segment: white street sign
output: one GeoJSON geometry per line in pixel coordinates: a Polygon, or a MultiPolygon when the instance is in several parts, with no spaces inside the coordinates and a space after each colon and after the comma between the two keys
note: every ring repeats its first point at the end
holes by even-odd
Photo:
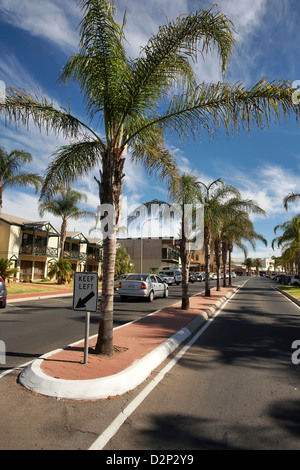
{"type": "Polygon", "coordinates": [[[94,273],[86,272],[81,272],[83,273],[76,272],[74,278],[73,301],[73,310],[81,310],[93,312],[96,312],[98,308],[98,274],[94,273]]]}

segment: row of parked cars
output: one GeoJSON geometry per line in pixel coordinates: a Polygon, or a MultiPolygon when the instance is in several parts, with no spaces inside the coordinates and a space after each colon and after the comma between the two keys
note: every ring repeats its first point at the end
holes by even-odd
{"type": "Polygon", "coordinates": [[[299,286],[300,285],[299,280],[299,275],[295,274],[296,275],[290,275],[282,273],[274,273],[270,274],[266,274],[265,277],[269,277],[270,279],[280,283],[282,284],[289,285],[299,286]]]}
{"type": "MultiPolygon", "coordinates": [[[[169,286],[173,284],[179,284],[182,280],[182,276],[177,271],[176,276],[162,272],[157,274],[146,274],[142,273],[124,274],[117,276],[115,280],[114,287],[118,292],[122,301],[126,301],[128,297],[137,297],[144,298],[151,302],[157,297],[162,297],[167,298],[169,294],[169,286]]],[[[196,272],[189,272],[189,282],[200,282],[205,280],[205,276],[204,273],[196,272]]],[[[217,275],[211,274],[211,279],[215,279],[217,275]]]]}

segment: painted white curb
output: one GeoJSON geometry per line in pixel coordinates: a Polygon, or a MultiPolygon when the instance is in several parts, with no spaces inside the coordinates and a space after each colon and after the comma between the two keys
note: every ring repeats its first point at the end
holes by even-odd
{"type": "Polygon", "coordinates": [[[157,366],[161,364],[166,358],[213,314],[233,293],[226,294],[213,305],[193,320],[184,328],[179,331],[143,358],[134,362],[131,366],[119,373],[103,378],[83,380],[70,380],[55,378],[47,375],[41,369],[41,365],[44,360],[59,350],[48,353],[35,360],[24,369],[20,375],[19,380],[22,385],[28,389],[42,395],[59,399],[90,400],[103,399],[114,396],[121,395],[135,388],[143,382],[157,366]]]}
{"type": "Polygon", "coordinates": [[[37,359],[23,370],[19,378],[21,384],[28,389],[35,392],[49,397],[82,400],[104,399],[109,397],[123,394],[135,388],[143,382],[157,366],[161,364],[174,350],[192,334],[192,330],[199,327],[206,319],[204,315],[199,315],[197,322],[193,321],[193,327],[190,329],[186,327],[179,331],[143,358],[134,362],[131,366],[119,373],[114,375],[102,378],[85,380],[68,380],[55,378],[47,375],[41,369],[41,365],[44,359],[54,353],[49,353],[37,359]]]}

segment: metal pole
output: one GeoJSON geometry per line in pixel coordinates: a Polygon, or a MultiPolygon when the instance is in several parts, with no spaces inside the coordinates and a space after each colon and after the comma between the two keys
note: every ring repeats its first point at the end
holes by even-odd
{"type": "Polygon", "coordinates": [[[85,365],[88,361],[88,357],[89,339],[89,335],[90,317],[90,312],[86,312],[85,332],[85,336],[84,351],[84,363],[85,365]]]}

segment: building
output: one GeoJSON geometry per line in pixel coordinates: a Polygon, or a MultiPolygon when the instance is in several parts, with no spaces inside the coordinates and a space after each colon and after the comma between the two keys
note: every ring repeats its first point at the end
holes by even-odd
{"type": "MultiPolygon", "coordinates": [[[[8,259],[12,261],[12,267],[19,268],[16,277],[18,281],[37,281],[47,277],[49,265],[58,259],[60,255],[60,230],[56,229],[49,221],[31,221],[8,214],[0,213],[0,258],[8,259]]],[[[65,240],[63,257],[71,262],[72,270],[72,274],[77,271],[82,272],[86,270],[101,274],[101,265],[102,257],[101,242],[97,239],[88,239],[80,232],[67,232],[66,242],[65,240]]]]}
{"type": "Polygon", "coordinates": [[[148,273],[150,270],[155,271],[162,265],[180,265],[179,247],[176,244],[174,238],[165,238],[161,237],[155,238],[119,238],[116,243],[126,248],[129,255],[134,266],[134,272],[143,272],[148,273]]]}

